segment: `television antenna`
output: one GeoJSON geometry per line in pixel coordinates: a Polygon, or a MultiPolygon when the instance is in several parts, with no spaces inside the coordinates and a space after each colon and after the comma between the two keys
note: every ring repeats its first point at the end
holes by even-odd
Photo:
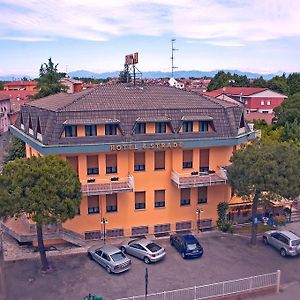
{"type": "Polygon", "coordinates": [[[174,39],[171,39],[172,46],[171,51],[172,55],[171,53],[172,68],[171,66],[172,79],[174,76],[173,76],[174,74],[174,70],[178,68],[179,67],[174,66],[174,52],[180,50],[176,48],[175,48],[174,44],[176,40],[177,39],[172,38],[174,39]]]}

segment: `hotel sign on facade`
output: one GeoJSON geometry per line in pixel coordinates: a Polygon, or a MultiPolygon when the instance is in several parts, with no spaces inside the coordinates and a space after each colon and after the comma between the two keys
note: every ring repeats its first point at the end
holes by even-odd
{"type": "Polygon", "coordinates": [[[110,151],[121,151],[140,150],[162,150],[171,149],[182,148],[182,143],[178,142],[171,142],[167,143],[152,143],[132,144],[119,144],[111,145],[110,147],[110,151]]]}

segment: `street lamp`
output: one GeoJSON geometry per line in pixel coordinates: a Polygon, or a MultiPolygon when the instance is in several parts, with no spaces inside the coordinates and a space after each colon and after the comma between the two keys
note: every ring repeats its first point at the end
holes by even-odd
{"type": "Polygon", "coordinates": [[[203,213],[203,209],[196,208],[198,209],[196,209],[197,223],[197,233],[199,233],[200,222],[201,218],[201,213],[203,213]]]}
{"type": "Polygon", "coordinates": [[[107,219],[103,217],[102,219],[101,217],[100,223],[103,224],[103,239],[105,245],[106,242],[106,225],[108,222],[108,220],[107,219]]]}

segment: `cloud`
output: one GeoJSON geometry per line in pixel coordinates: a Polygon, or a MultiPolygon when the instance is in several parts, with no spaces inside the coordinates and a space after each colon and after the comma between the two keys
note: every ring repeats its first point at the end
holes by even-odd
{"type": "Polygon", "coordinates": [[[0,8],[1,12],[0,25],[0,39],[5,39],[30,42],[55,40],[65,38],[95,41],[105,41],[117,36],[136,35],[153,36],[170,35],[191,40],[199,40],[210,44],[224,46],[241,46],[250,42],[263,41],[282,38],[300,36],[300,28],[298,19],[300,14],[300,2],[296,0],[246,0],[242,1],[232,0],[138,0],[112,0],[108,1],[88,0],[2,0],[0,8]]]}

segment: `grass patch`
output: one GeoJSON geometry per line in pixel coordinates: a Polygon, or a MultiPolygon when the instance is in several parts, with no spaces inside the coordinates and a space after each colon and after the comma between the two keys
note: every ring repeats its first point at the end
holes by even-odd
{"type": "MultiPolygon", "coordinates": [[[[244,235],[248,235],[247,236],[251,235],[251,230],[252,224],[250,223],[248,224],[234,226],[233,233],[244,235]]],[[[262,234],[267,231],[270,230],[274,230],[274,227],[269,225],[265,225],[261,223],[258,223],[257,226],[257,232],[258,234],[262,234]]]]}

